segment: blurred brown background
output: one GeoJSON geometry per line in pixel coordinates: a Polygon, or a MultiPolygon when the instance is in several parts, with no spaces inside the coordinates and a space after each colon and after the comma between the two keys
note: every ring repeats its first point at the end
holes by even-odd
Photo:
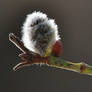
{"type": "Polygon", "coordinates": [[[22,52],[14,46],[8,39],[8,35],[11,31],[19,36],[20,36],[20,33],[21,27],[25,19],[26,15],[34,11],[34,10],[38,11],[39,10],[45,13],[47,13],[50,18],[55,18],[56,22],[59,26],[59,30],[62,30],[62,40],[64,48],[64,52],[62,58],[73,61],[74,62],[79,62],[82,60],[91,65],[92,65],[92,0],[0,0],[0,50],[0,78],[0,92],[91,92],[92,90],[92,76],[82,75],[81,75],[77,73],[61,69],[52,68],[47,66],[46,65],[41,67],[36,65],[34,65],[31,67],[25,67],[19,71],[15,72],[12,70],[13,66],[20,62],[22,60],[17,56],[22,52]],[[85,60],[84,56],[87,56],[87,60],[85,60]]]}

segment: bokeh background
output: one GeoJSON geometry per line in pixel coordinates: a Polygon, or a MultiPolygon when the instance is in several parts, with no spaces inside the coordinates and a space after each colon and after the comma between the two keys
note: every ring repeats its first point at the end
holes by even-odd
{"type": "Polygon", "coordinates": [[[36,10],[37,11],[41,11],[47,14],[51,18],[55,18],[56,22],[57,23],[62,34],[62,41],[64,48],[64,52],[62,58],[75,62],[78,62],[83,61],[91,65],[92,65],[92,0],[0,0],[0,92],[91,92],[92,90],[92,76],[82,75],[79,74],[74,72],[61,69],[52,68],[45,65],[41,67],[36,65],[34,65],[31,67],[25,67],[16,72],[12,71],[13,66],[22,61],[21,60],[18,56],[21,52],[18,48],[17,48],[9,41],[8,36],[10,32],[12,32],[16,34],[20,37],[21,37],[20,33],[21,29],[21,27],[26,17],[26,15],[36,10]],[[87,58],[84,57],[88,56],[87,57],[87,58]]]}

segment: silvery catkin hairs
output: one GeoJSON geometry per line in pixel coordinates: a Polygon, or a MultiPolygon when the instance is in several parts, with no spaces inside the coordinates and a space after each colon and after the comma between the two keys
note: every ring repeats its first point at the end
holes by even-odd
{"type": "Polygon", "coordinates": [[[40,12],[36,12],[36,11],[31,14],[28,14],[26,19],[23,25],[22,30],[22,40],[26,48],[27,48],[31,51],[33,51],[41,55],[41,56],[45,56],[44,55],[47,49],[52,47],[59,38],[60,40],[58,33],[58,28],[54,20],[55,19],[49,19],[46,14],[43,13],[39,11],[40,12]]]}

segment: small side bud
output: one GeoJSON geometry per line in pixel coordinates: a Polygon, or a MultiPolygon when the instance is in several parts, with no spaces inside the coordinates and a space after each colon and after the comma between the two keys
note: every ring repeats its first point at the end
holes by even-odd
{"type": "Polygon", "coordinates": [[[55,41],[57,42],[53,45],[52,54],[53,55],[57,57],[61,56],[63,52],[63,48],[62,44],[60,40],[57,40],[59,41],[55,41]]]}

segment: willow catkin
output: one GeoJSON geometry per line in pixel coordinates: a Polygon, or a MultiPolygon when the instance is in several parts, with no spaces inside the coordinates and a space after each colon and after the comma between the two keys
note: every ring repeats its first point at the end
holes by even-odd
{"type": "Polygon", "coordinates": [[[48,48],[51,48],[55,43],[59,38],[60,40],[58,33],[58,28],[54,20],[55,19],[51,19],[47,17],[47,15],[39,11],[40,12],[36,12],[36,11],[32,13],[27,15],[27,17],[23,25],[22,30],[22,40],[26,48],[28,48],[28,49],[37,53],[41,55],[41,56],[45,56],[44,55],[48,48]]]}

